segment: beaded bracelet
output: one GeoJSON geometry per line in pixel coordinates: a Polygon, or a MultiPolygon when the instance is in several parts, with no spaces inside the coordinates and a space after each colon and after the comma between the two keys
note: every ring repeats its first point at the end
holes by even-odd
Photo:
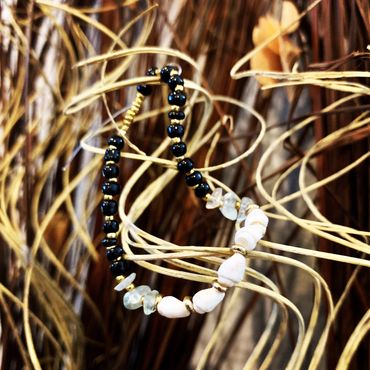
{"type": "MultiPolygon", "coordinates": [[[[103,169],[103,175],[106,179],[102,187],[104,199],[101,206],[102,211],[105,218],[103,229],[107,234],[102,243],[107,249],[107,257],[112,263],[110,267],[112,273],[120,283],[114,289],[118,291],[127,290],[123,298],[124,307],[131,310],[143,307],[145,314],[149,315],[157,310],[161,315],[170,318],[177,318],[189,316],[193,312],[202,314],[213,310],[223,299],[227,289],[237,284],[243,279],[246,266],[246,254],[248,250],[252,250],[265,233],[269,218],[249,198],[245,197],[239,200],[235,193],[230,192],[222,196],[222,188],[216,188],[211,194],[211,189],[199,171],[194,170],[194,162],[185,156],[187,150],[186,145],[182,140],[184,129],[182,122],[185,118],[185,113],[180,109],[186,104],[186,95],[184,91],[184,81],[180,75],[179,69],[172,66],[165,66],[160,70],[151,67],[146,74],[150,76],[160,76],[161,81],[168,84],[170,91],[168,98],[171,109],[168,114],[170,121],[167,132],[172,141],[170,149],[172,153],[176,158],[178,171],[185,175],[185,181],[188,186],[193,188],[196,196],[206,201],[206,209],[218,208],[225,217],[231,220],[236,220],[238,226],[244,221],[244,226],[237,230],[232,247],[234,254],[222,263],[217,272],[218,277],[213,283],[211,288],[201,290],[192,297],[185,297],[182,301],[172,296],[163,297],[155,290],[146,285],[135,287],[133,283],[136,277],[135,272],[125,276],[127,269],[126,262],[123,258],[123,248],[118,242],[119,222],[113,218],[118,210],[118,203],[112,198],[120,193],[120,187],[117,181],[119,170],[117,165],[124,142],[121,136],[114,135],[108,139],[108,147],[104,156],[105,165],[103,169]]],[[[137,90],[137,96],[131,108],[127,111],[123,123],[123,131],[127,132],[145,97],[151,94],[153,88],[149,85],[138,85],[137,90]]]]}

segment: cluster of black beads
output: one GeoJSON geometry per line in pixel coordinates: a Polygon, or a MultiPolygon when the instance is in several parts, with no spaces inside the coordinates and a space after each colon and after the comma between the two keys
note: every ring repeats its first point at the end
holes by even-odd
{"type": "MultiPolygon", "coordinates": [[[[185,105],[187,97],[183,91],[177,90],[177,86],[184,86],[184,81],[174,66],[164,66],[159,73],[162,81],[168,84],[170,91],[168,98],[168,103],[172,106],[176,106],[180,108],[176,110],[172,110],[168,113],[168,117],[172,120],[181,121],[185,119],[185,113],[180,109],[185,105]]],[[[210,187],[199,171],[194,171],[194,162],[189,158],[184,158],[178,161],[177,168],[179,172],[185,175],[185,181],[188,186],[194,188],[196,197],[203,198],[210,192],[210,187]]],[[[187,148],[186,144],[182,140],[184,133],[184,128],[182,124],[177,123],[175,124],[170,124],[167,129],[168,136],[172,139],[178,138],[178,142],[173,143],[170,148],[173,155],[178,158],[182,157],[186,154],[187,148]]]]}
{"type": "MultiPolygon", "coordinates": [[[[124,141],[122,137],[115,134],[108,139],[108,144],[109,146],[106,150],[104,156],[104,165],[102,171],[105,180],[102,185],[102,193],[106,196],[115,197],[119,195],[121,190],[118,182],[117,181],[119,174],[119,168],[117,164],[120,159],[120,152],[124,146],[124,141]]],[[[119,229],[119,222],[114,219],[106,219],[103,225],[103,230],[106,236],[101,243],[106,248],[106,256],[110,263],[110,270],[115,277],[126,274],[127,269],[127,262],[121,258],[123,254],[123,249],[117,238],[107,237],[111,234],[117,233],[119,229]]],[[[115,216],[118,211],[118,204],[116,199],[104,199],[101,204],[101,210],[104,216],[115,216]]]]}

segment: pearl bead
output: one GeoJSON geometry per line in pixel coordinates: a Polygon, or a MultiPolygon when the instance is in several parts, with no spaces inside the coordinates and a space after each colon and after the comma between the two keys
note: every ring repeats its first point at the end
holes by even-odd
{"type": "Polygon", "coordinates": [[[267,227],[268,223],[268,218],[265,214],[261,209],[254,209],[250,211],[250,212],[247,216],[245,221],[244,226],[250,225],[256,223],[261,224],[265,227],[267,227]]]}
{"type": "Polygon", "coordinates": [[[190,314],[189,310],[186,307],[185,303],[176,298],[172,296],[165,296],[167,297],[163,297],[157,305],[157,310],[159,314],[165,317],[170,318],[180,318],[189,316],[190,314]]]}
{"type": "Polygon", "coordinates": [[[202,314],[213,311],[218,304],[224,299],[225,293],[221,292],[216,289],[212,287],[213,288],[203,289],[196,293],[193,297],[193,302],[194,310],[198,313],[202,314]]]}
{"type": "Polygon", "coordinates": [[[239,253],[235,253],[221,264],[218,270],[218,282],[222,285],[227,287],[231,287],[239,283],[243,279],[245,271],[246,265],[246,260],[244,256],[239,253]]]}
{"type": "Polygon", "coordinates": [[[136,277],[136,273],[132,273],[120,282],[114,288],[114,290],[119,291],[121,291],[125,289],[131,284],[132,284],[136,277]]]}
{"type": "Polygon", "coordinates": [[[234,239],[236,244],[240,245],[247,250],[253,250],[256,246],[256,241],[252,235],[248,232],[248,228],[247,227],[243,227],[237,231],[235,235],[235,239],[234,239]]]}

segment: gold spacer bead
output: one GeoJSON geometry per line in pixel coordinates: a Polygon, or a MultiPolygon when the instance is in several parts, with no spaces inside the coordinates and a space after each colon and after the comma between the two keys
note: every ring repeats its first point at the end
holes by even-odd
{"type": "Polygon", "coordinates": [[[187,297],[184,297],[183,301],[187,310],[191,313],[194,313],[195,311],[192,300],[190,296],[185,296],[187,297]]]}
{"type": "Polygon", "coordinates": [[[176,137],[171,139],[172,141],[172,143],[177,143],[181,142],[181,139],[179,137],[176,137]]]}
{"type": "Polygon", "coordinates": [[[171,125],[178,124],[182,124],[182,120],[175,119],[171,119],[170,122],[171,125]]]}
{"type": "Polygon", "coordinates": [[[105,221],[110,221],[114,220],[114,216],[105,216],[105,221]]]}
{"type": "Polygon", "coordinates": [[[184,91],[184,86],[182,85],[178,85],[175,87],[175,91],[184,91]]]}
{"type": "Polygon", "coordinates": [[[207,194],[202,198],[206,201],[209,201],[211,198],[212,197],[211,194],[207,193],[209,194],[207,194]]]}
{"type": "Polygon", "coordinates": [[[158,304],[162,299],[163,298],[162,295],[158,294],[155,301],[155,306],[156,308],[158,304]]]}
{"type": "Polygon", "coordinates": [[[113,161],[106,161],[105,163],[106,165],[115,164],[115,162],[113,161]]]}
{"type": "Polygon", "coordinates": [[[185,156],[182,156],[174,158],[177,159],[175,160],[179,162],[185,158],[185,156]]]}
{"type": "Polygon", "coordinates": [[[107,236],[107,238],[116,238],[117,237],[117,233],[108,233],[107,236]]]}
{"type": "Polygon", "coordinates": [[[121,275],[118,276],[114,279],[118,282],[119,282],[123,281],[126,277],[127,276],[121,275]]]}
{"type": "Polygon", "coordinates": [[[240,201],[236,201],[235,206],[236,209],[239,210],[241,205],[240,201]]]}
{"type": "Polygon", "coordinates": [[[128,291],[132,291],[135,287],[135,286],[132,282],[130,285],[126,287],[127,292],[128,291]]]}
{"type": "Polygon", "coordinates": [[[236,253],[242,254],[244,256],[248,255],[247,254],[247,250],[241,246],[236,244],[234,245],[230,248],[230,249],[236,253]]]}
{"type": "Polygon", "coordinates": [[[219,291],[219,292],[224,293],[226,292],[228,288],[224,286],[221,284],[216,280],[217,281],[214,281],[212,285],[213,287],[214,288],[219,291]]]}
{"type": "Polygon", "coordinates": [[[179,74],[179,70],[178,72],[177,68],[175,68],[170,71],[170,76],[178,75],[179,74]]]}
{"type": "Polygon", "coordinates": [[[172,105],[171,108],[171,110],[176,111],[180,111],[180,106],[172,105]]]}
{"type": "Polygon", "coordinates": [[[112,200],[113,198],[113,196],[104,194],[103,199],[106,200],[112,200]]]}

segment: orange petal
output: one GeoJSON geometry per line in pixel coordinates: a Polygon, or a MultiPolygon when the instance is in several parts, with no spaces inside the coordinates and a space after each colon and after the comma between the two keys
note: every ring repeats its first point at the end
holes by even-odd
{"type": "MultiPolygon", "coordinates": [[[[281,20],[280,25],[281,23],[281,28],[284,28],[288,26],[297,19],[298,19],[299,15],[298,11],[296,7],[292,2],[288,1],[283,1],[282,10],[281,20]]],[[[299,21],[294,24],[290,26],[287,32],[291,33],[297,30],[299,26],[299,21]]]]}
{"type": "MultiPolygon", "coordinates": [[[[280,28],[279,26],[279,22],[275,19],[268,15],[263,17],[260,17],[259,21],[257,25],[253,30],[252,37],[253,42],[255,46],[259,45],[274,34],[278,32],[280,28]]],[[[279,52],[279,39],[277,38],[270,43],[265,47],[278,54],[279,52]]]]}
{"type": "MultiPolygon", "coordinates": [[[[282,71],[282,66],[280,61],[280,57],[269,49],[266,48],[261,51],[252,57],[250,62],[251,70],[270,71],[282,71]]],[[[276,82],[276,80],[270,77],[256,76],[257,81],[262,85],[266,85],[271,84],[276,82]]]]}

